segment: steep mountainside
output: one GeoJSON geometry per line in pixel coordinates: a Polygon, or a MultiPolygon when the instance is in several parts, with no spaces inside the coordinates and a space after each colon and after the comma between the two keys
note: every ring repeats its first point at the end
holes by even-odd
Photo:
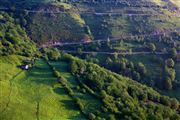
{"type": "Polygon", "coordinates": [[[180,49],[180,18],[178,3],[174,0],[0,0],[0,119],[5,120],[98,120],[180,120],[180,103],[176,98],[180,98],[178,93],[180,88],[179,75],[179,61],[178,57],[180,49]],[[74,53],[78,58],[66,53],[67,52],[74,53]],[[54,48],[57,44],[61,46],[54,48]],[[172,98],[167,96],[177,97],[172,98]],[[84,58],[85,60],[79,59],[84,58]]]}
{"type": "Polygon", "coordinates": [[[17,54],[27,56],[31,56],[36,50],[35,44],[31,41],[30,40],[25,31],[18,23],[16,23],[15,19],[14,19],[6,13],[4,12],[0,12],[0,55],[6,55],[17,54]]]}
{"type": "Polygon", "coordinates": [[[4,1],[1,2],[4,4],[0,5],[9,9],[5,11],[10,11],[14,13],[21,18],[21,24],[26,27],[27,31],[33,40],[40,44],[43,44],[49,42],[57,42],[59,41],[64,42],[79,41],[95,39],[102,39],[110,37],[114,37],[116,38],[133,35],[161,34],[163,32],[167,32],[167,33],[176,31],[180,26],[179,12],[177,7],[174,0],[168,0],[164,1],[160,0],[141,0],[137,1],[133,0],[124,0],[110,1],[106,0],[86,1],[76,1],[70,0],[66,2],[65,1],[45,0],[33,1],[27,0],[23,1],[15,1],[7,0],[10,2],[4,1]]]}

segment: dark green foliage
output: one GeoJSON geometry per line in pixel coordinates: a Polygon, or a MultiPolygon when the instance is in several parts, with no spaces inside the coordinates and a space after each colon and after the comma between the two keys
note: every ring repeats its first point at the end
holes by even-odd
{"type": "Polygon", "coordinates": [[[170,90],[171,90],[173,86],[172,87],[172,82],[170,78],[168,77],[166,77],[164,83],[164,85],[165,89],[170,90]]]}
{"type": "Polygon", "coordinates": [[[52,49],[49,53],[50,54],[48,54],[50,59],[53,60],[58,60],[60,57],[61,56],[59,50],[55,48],[56,49],[52,49]]]}
{"type": "Polygon", "coordinates": [[[109,115],[108,119],[111,120],[116,120],[115,116],[113,115],[109,115]]]}
{"type": "Polygon", "coordinates": [[[92,113],[89,114],[89,119],[92,120],[96,120],[96,116],[92,113]]]}
{"type": "MultiPolygon", "coordinates": [[[[71,71],[73,74],[78,76],[82,79],[79,79],[82,83],[86,85],[91,89],[97,94],[99,94],[98,99],[102,99],[103,103],[102,110],[105,112],[109,112],[114,114],[115,115],[112,119],[116,118],[117,119],[123,119],[142,120],[146,119],[151,120],[151,119],[158,120],[163,120],[164,118],[168,118],[170,119],[175,116],[179,116],[179,115],[176,110],[179,110],[179,103],[176,99],[172,99],[168,97],[162,96],[150,88],[149,88],[129,79],[110,72],[96,65],[84,62],[78,59],[74,58],[69,58],[71,59],[71,63],[73,63],[78,69],[71,71]]],[[[141,64],[139,64],[140,69],[141,73],[145,74],[144,66],[141,64]]],[[[97,118],[93,115],[91,115],[92,119],[97,118]]]]}
{"type": "Polygon", "coordinates": [[[164,82],[164,88],[168,90],[171,90],[173,87],[173,83],[175,79],[176,73],[176,72],[173,67],[174,67],[174,63],[175,64],[173,60],[174,59],[168,59],[165,61],[164,74],[164,78],[163,76],[164,82]]]}
{"type": "Polygon", "coordinates": [[[176,48],[171,48],[173,49],[169,49],[168,53],[169,51],[169,56],[172,58],[176,58],[177,56],[177,52],[176,48]]]}
{"type": "Polygon", "coordinates": [[[173,68],[175,64],[173,60],[174,59],[167,59],[166,62],[166,66],[170,67],[168,68],[173,68]]]}
{"type": "Polygon", "coordinates": [[[78,68],[77,64],[73,61],[72,61],[70,65],[71,68],[70,69],[72,73],[75,73],[76,72],[78,68]]]}
{"type": "Polygon", "coordinates": [[[34,43],[29,40],[31,39],[28,38],[26,33],[24,29],[18,24],[17,24],[13,21],[16,21],[6,13],[2,12],[0,12],[1,19],[0,22],[0,55],[6,55],[17,54],[29,57],[34,55],[36,52],[36,47],[34,43]],[[4,21],[1,21],[2,20],[4,21]]]}
{"type": "Polygon", "coordinates": [[[121,75],[129,77],[133,79],[133,80],[140,81],[143,79],[147,72],[146,68],[142,63],[136,64],[135,64],[127,59],[125,58],[118,58],[118,57],[116,54],[113,58],[107,57],[106,62],[104,63],[100,63],[103,65],[105,64],[105,67],[113,71],[113,72],[120,73],[121,75]]]}
{"type": "Polygon", "coordinates": [[[138,63],[137,67],[137,71],[143,76],[147,74],[147,72],[146,68],[142,63],[138,63]]]}
{"type": "Polygon", "coordinates": [[[171,102],[171,108],[176,109],[176,111],[179,107],[180,106],[178,100],[176,99],[172,99],[171,102]]]}
{"type": "Polygon", "coordinates": [[[61,55],[59,50],[56,48],[44,48],[43,47],[42,52],[45,56],[43,56],[47,59],[53,60],[57,60],[60,59],[61,55]]]}
{"type": "Polygon", "coordinates": [[[147,46],[147,49],[152,52],[153,52],[157,49],[156,48],[155,44],[151,43],[150,42],[147,46]]]}

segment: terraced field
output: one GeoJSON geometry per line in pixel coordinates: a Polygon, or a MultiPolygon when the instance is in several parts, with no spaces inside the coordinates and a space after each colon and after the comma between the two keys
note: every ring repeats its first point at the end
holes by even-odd
{"type": "MultiPolygon", "coordinates": [[[[13,66],[7,66],[7,75],[12,72],[11,71],[11,70],[15,72],[16,69],[16,73],[13,73],[10,77],[6,77],[2,78],[4,76],[0,76],[1,80],[0,88],[2,88],[0,96],[0,114],[1,120],[11,120],[9,119],[18,120],[23,119],[30,120],[36,120],[34,119],[41,120],[70,120],[68,119],[79,120],[84,119],[79,110],[75,107],[74,103],[71,98],[67,95],[65,91],[62,87],[57,81],[48,65],[47,65],[45,61],[41,60],[37,60],[35,66],[31,69],[27,71],[23,71],[17,68],[15,63],[13,66]],[[4,78],[8,78],[6,79],[4,81],[4,78]]],[[[6,65],[6,61],[1,60],[2,64],[6,65]]],[[[4,73],[3,69],[5,68],[1,67],[1,73],[3,72],[4,73]]]]}

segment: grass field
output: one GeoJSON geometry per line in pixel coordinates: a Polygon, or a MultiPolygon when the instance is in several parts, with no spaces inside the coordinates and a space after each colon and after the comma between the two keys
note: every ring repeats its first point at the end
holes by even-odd
{"type": "Polygon", "coordinates": [[[14,66],[10,66],[12,65],[6,66],[6,60],[5,62],[1,57],[1,64],[3,68],[1,66],[1,71],[4,71],[3,74],[5,73],[4,68],[5,65],[7,70],[8,69],[13,71],[11,71],[6,71],[12,73],[11,78],[10,77],[4,77],[4,78],[8,78],[6,80],[2,80],[2,78],[4,76],[0,76],[1,80],[0,89],[1,87],[0,102],[0,116],[1,120],[36,120],[34,119],[41,120],[79,120],[83,119],[83,117],[80,112],[76,107],[73,102],[71,98],[67,95],[65,91],[59,83],[58,85],[57,79],[54,77],[52,72],[48,65],[42,60],[37,60],[35,67],[34,67],[28,71],[22,71],[16,68],[15,63],[14,66]]]}

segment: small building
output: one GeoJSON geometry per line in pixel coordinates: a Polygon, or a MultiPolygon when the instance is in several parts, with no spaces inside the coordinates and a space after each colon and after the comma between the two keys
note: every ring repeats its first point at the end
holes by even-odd
{"type": "Polygon", "coordinates": [[[29,69],[29,65],[23,65],[22,64],[21,69],[26,70],[27,70],[29,69]]]}

